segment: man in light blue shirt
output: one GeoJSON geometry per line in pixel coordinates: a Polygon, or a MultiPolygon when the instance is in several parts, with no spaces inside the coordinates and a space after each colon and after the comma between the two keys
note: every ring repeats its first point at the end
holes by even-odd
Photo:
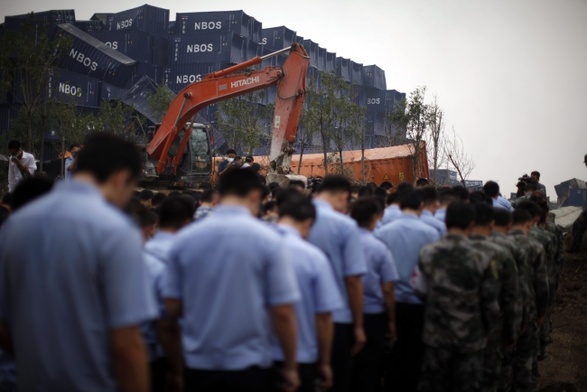
{"type": "Polygon", "coordinates": [[[363,350],[356,356],[353,366],[352,390],[357,392],[362,391],[375,391],[379,390],[384,371],[383,367],[384,347],[385,340],[395,338],[395,315],[394,282],[399,278],[392,255],[385,245],[372,234],[381,216],[383,207],[376,198],[362,198],[354,203],[351,210],[351,217],[359,224],[361,235],[361,241],[367,264],[367,273],[363,276],[364,296],[364,326],[367,337],[367,342],[363,350]]]}
{"type": "Polygon", "coordinates": [[[221,178],[218,187],[222,200],[213,215],[184,229],[179,233],[171,250],[164,283],[164,295],[168,319],[163,321],[164,345],[170,364],[170,378],[181,384],[182,368],[185,362],[184,378],[185,390],[267,391],[271,390],[272,340],[273,330],[277,334],[284,356],[283,376],[290,389],[295,390],[299,384],[296,359],[296,321],[294,304],[301,298],[295,277],[288,258],[296,256],[286,253],[280,235],[253,217],[258,211],[262,190],[256,174],[249,169],[227,171],[221,178]],[[180,337],[178,321],[182,319],[180,337]]]}
{"type": "Polygon", "coordinates": [[[512,212],[514,209],[509,201],[504,198],[500,195],[500,187],[496,182],[492,181],[488,181],[483,187],[483,191],[490,197],[492,198],[493,206],[496,208],[500,208],[505,209],[512,212]]]}
{"type": "Polygon", "coordinates": [[[140,153],[133,144],[104,133],[89,137],[78,159],[78,165],[73,180],[59,185],[49,194],[18,211],[5,223],[0,234],[0,340],[4,350],[15,353],[19,391],[149,391],[147,357],[139,325],[157,315],[154,301],[145,281],[145,268],[141,250],[141,240],[138,228],[114,206],[122,206],[129,201],[142,166],[140,153]]]}
{"type": "Polygon", "coordinates": [[[440,205],[435,212],[434,217],[439,220],[443,223],[445,222],[446,214],[446,209],[452,202],[460,200],[459,195],[452,189],[447,187],[443,187],[438,190],[438,197],[440,205]]]}
{"type": "Polygon", "coordinates": [[[436,189],[430,186],[420,188],[423,200],[423,208],[420,217],[421,220],[428,225],[437,230],[441,238],[445,236],[447,231],[445,223],[435,217],[436,212],[440,206],[436,189]]]}
{"type": "Polygon", "coordinates": [[[401,182],[397,187],[395,193],[388,196],[388,200],[389,206],[384,210],[384,214],[381,220],[381,223],[378,228],[383,226],[393,221],[401,216],[400,201],[401,196],[407,192],[411,192],[414,188],[411,184],[405,182],[401,182]]]}
{"type": "Polygon", "coordinates": [[[395,283],[396,321],[398,339],[393,349],[393,363],[388,370],[385,383],[388,387],[403,391],[416,391],[424,348],[422,341],[424,307],[411,285],[410,280],[418,262],[420,250],[426,245],[440,239],[439,232],[418,219],[423,207],[423,199],[420,189],[402,195],[400,203],[403,215],[393,222],[383,227],[374,234],[385,243],[393,255],[399,275],[399,280],[395,283]]]}
{"type": "Polygon", "coordinates": [[[64,164],[64,168],[65,172],[64,179],[68,181],[72,179],[73,174],[74,166],[72,165],[75,160],[81,149],[81,145],[77,144],[74,144],[70,146],[69,151],[71,155],[67,158],[65,160],[64,164]]]}
{"type": "MultiPolygon", "coordinates": [[[[288,253],[296,256],[289,259],[295,273],[302,297],[295,307],[298,328],[297,351],[298,368],[301,380],[301,385],[297,392],[315,392],[316,370],[318,370],[322,389],[327,390],[332,386],[332,373],[330,363],[333,333],[333,325],[331,312],[343,306],[343,302],[335,282],[334,276],[326,256],[317,248],[302,239],[308,236],[316,215],[315,207],[309,199],[297,191],[291,190],[285,199],[279,202],[279,218],[277,229],[283,237],[285,247],[288,253]]],[[[284,359],[281,349],[275,340],[274,345],[274,359],[280,362],[284,359]]]]}
{"type": "Polygon", "coordinates": [[[363,327],[363,290],[361,277],[367,270],[365,261],[360,242],[360,234],[356,223],[350,218],[340,212],[346,211],[351,193],[351,185],[346,178],[339,176],[326,176],[323,181],[314,202],[317,212],[317,217],[310,234],[309,241],[323,251],[326,255],[334,272],[338,289],[343,299],[344,306],[333,313],[333,319],[335,323],[335,333],[332,356],[332,366],[334,374],[334,383],[332,391],[347,391],[349,387],[352,363],[352,355],[358,353],[365,344],[366,339],[363,327]]]}

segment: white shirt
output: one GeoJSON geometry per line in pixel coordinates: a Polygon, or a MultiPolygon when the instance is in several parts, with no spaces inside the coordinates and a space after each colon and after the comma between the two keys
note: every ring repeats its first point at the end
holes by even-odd
{"type": "MultiPolygon", "coordinates": [[[[15,163],[11,159],[9,163],[8,176],[8,188],[9,192],[13,192],[17,184],[22,180],[23,176],[21,172],[15,163]]],[[[33,175],[37,168],[34,157],[32,154],[23,151],[22,157],[20,159],[21,164],[28,169],[30,174],[33,175]]]]}

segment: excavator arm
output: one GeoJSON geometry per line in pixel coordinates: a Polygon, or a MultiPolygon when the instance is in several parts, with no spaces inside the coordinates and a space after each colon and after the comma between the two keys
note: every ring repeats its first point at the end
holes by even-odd
{"type": "Polygon", "coordinates": [[[310,61],[307,53],[301,44],[295,43],[291,47],[261,57],[257,57],[231,67],[210,74],[198,82],[193,83],[182,90],[172,102],[160,126],[146,150],[151,158],[157,159],[157,174],[169,173],[175,174],[191,134],[191,129],[187,125],[199,110],[213,103],[272,86],[277,84],[277,92],[272,129],[272,141],[270,155],[272,172],[286,174],[290,172],[291,155],[293,151],[291,146],[295,139],[305,95],[307,69],[310,61]],[[264,59],[278,55],[289,50],[289,55],[282,67],[267,67],[261,70],[243,71],[250,67],[261,63],[264,59]],[[169,151],[183,128],[184,132],[175,156],[170,156],[169,151]]]}

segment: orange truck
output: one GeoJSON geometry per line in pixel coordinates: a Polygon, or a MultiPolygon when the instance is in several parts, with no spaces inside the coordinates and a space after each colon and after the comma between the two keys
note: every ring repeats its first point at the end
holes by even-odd
{"type": "MultiPolygon", "coordinates": [[[[358,182],[372,182],[379,184],[384,181],[389,181],[395,184],[406,181],[412,183],[419,177],[429,178],[429,171],[425,144],[419,152],[418,167],[416,178],[414,178],[414,157],[412,144],[364,150],[364,161],[363,162],[361,150],[343,151],[343,161],[344,173],[358,182]]],[[[324,163],[324,154],[319,154],[304,154],[302,160],[300,174],[307,177],[325,176],[324,163]]],[[[328,153],[329,163],[329,173],[340,173],[340,166],[338,154],[328,153]]],[[[299,155],[293,155],[291,163],[292,172],[298,175],[299,155]]]]}

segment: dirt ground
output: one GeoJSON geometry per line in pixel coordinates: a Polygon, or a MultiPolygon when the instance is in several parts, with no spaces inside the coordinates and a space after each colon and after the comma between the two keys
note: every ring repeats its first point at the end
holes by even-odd
{"type": "Polygon", "coordinates": [[[587,251],[583,243],[583,252],[576,254],[565,253],[562,273],[558,293],[558,300],[552,315],[553,327],[553,343],[547,347],[547,357],[539,364],[540,378],[538,392],[587,392],[587,251]]]}

